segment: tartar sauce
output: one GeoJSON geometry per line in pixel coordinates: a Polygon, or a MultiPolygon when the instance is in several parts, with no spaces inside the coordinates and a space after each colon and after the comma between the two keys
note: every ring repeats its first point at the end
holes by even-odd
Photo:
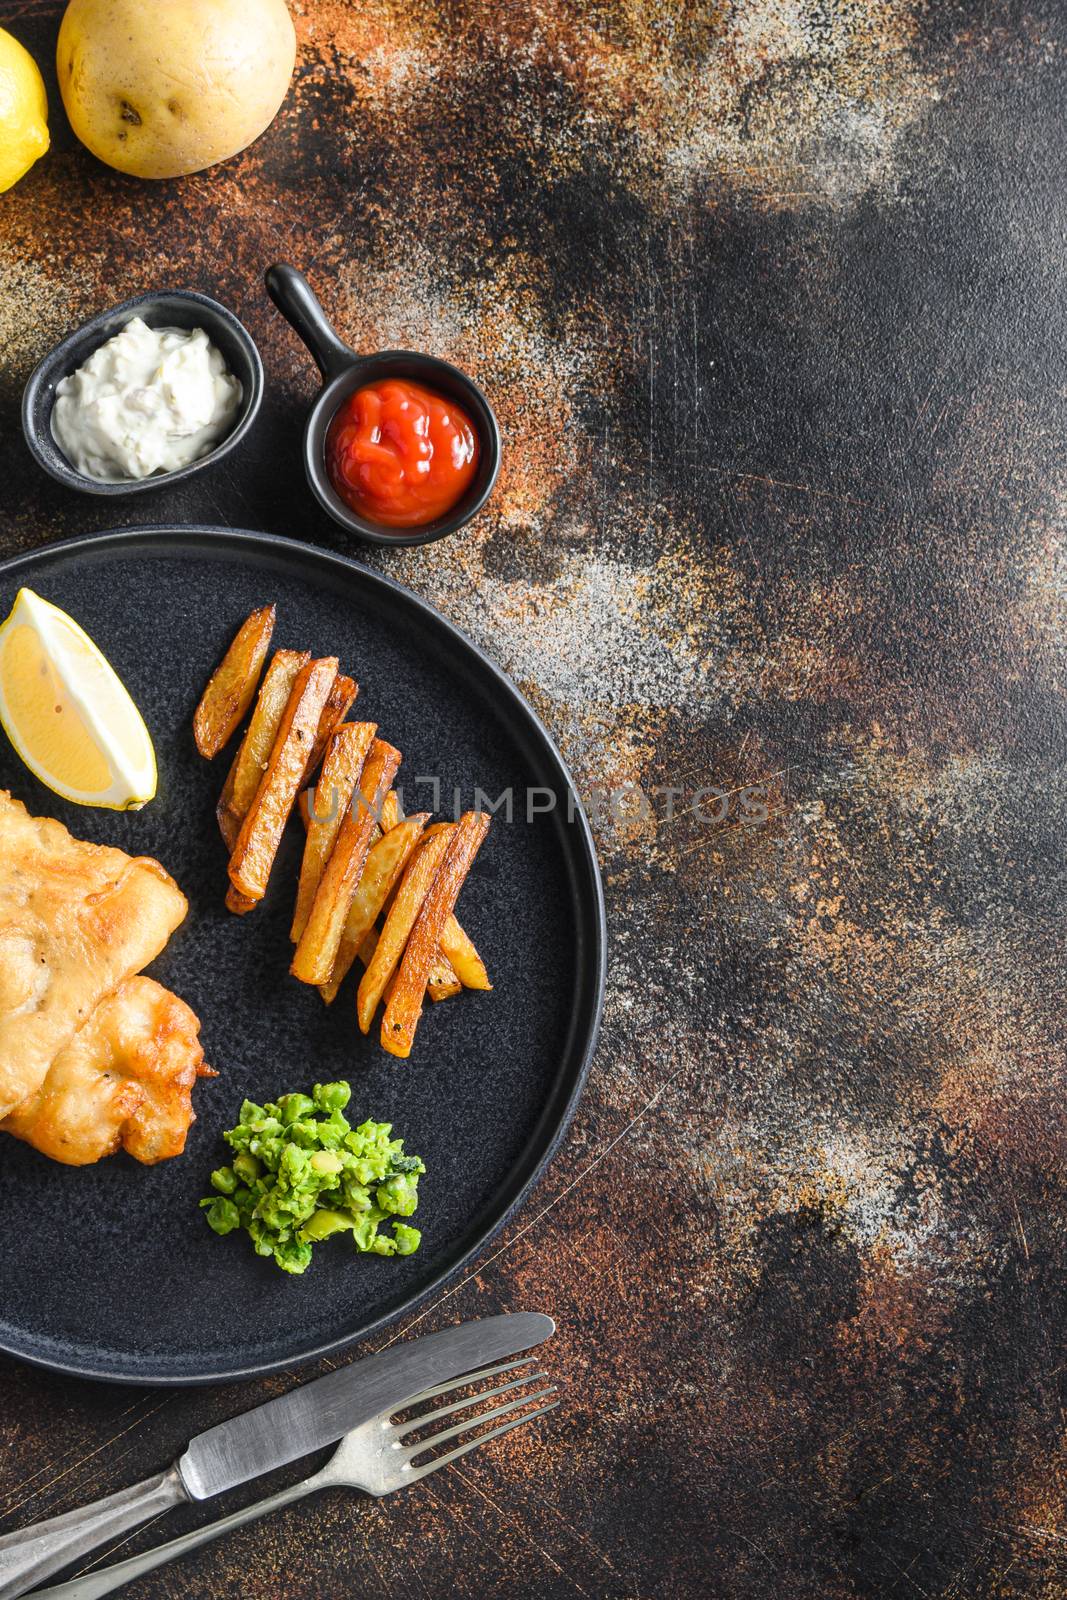
{"type": "Polygon", "coordinates": [[[242,388],[203,329],[150,328],[136,316],[117,334],[97,349],[82,367],[58,383],[52,415],[52,433],[75,470],[100,481],[119,481],[174,471],[208,453],[230,430],[242,401],[242,388]]]}

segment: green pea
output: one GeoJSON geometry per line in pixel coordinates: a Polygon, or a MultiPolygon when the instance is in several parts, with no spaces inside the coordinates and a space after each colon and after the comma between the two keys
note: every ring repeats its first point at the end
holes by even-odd
{"type": "Polygon", "coordinates": [[[316,1084],[311,1094],[293,1090],[261,1105],[249,1100],[242,1105],[240,1121],[222,1135],[234,1153],[231,1165],[222,1165],[210,1175],[214,1194],[200,1203],[209,1224],[217,1234],[245,1230],[256,1252],[290,1274],[302,1274],[310,1263],[313,1245],[340,1232],[351,1232],[356,1251],[385,1257],[412,1253],[420,1243],[420,1232],[393,1220],[390,1234],[379,1231],[386,1218],[408,1217],[417,1207],[417,1176],[426,1169],[420,1158],[403,1154],[403,1140],[392,1138],[392,1124],[364,1121],[354,1130],[343,1113],[352,1096],[348,1083],[316,1084]]]}
{"type": "Polygon", "coordinates": [[[342,1171],[342,1162],[334,1152],[326,1150],[319,1150],[310,1157],[310,1166],[316,1173],[330,1175],[334,1175],[342,1171]]]}
{"type": "Polygon", "coordinates": [[[323,1085],[315,1084],[313,1091],[314,1104],[324,1112],[343,1111],[351,1099],[351,1088],[347,1082],[339,1081],[323,1085]]]}
{"type": "Polygon", "coordinates": [[[322,1240],[339,1231],[352,1230],[354,1226],[352,1217],[336,1210],[321,1209],[316,1211],[300,1231],[300,1237],[307,1242],[322,1240]]]}
{"type": "Polygon", "coordinates": [[[309,1116],[314,1112],[315,1104],[311,1097],[299,1092],[295,1092],[284,1095],[279,1099],[277,1113],[283,1123],[287,1125],[309,1116]]]}
{"type": "Polygon", "coordinates": [[[237,1208],[229,1199],[220,1196],[214,1199],[201,1202],[201,1206],[207,1208],[207,1223],[217,1234],[226,1235],[241,1225],[237,1208]]]}

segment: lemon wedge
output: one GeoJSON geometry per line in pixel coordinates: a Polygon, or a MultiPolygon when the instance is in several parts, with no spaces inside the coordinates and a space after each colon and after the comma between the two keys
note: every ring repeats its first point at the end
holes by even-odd
{"type": "Polygon", "coordinates": [[[0,723],[22,761],[51,791],[76,804],[120,810],[138,808],[154,797],[158,783],[155,753],[146,726],[124,685],[97,646],[68,614],[25,587],[19,590],[12,610],[0,628],[0,723]]]}
{"type": "Polygon", "coordinates": [[[37,65],[22,45],[6,29],[0,28],[0,193],[12,187],[49,148],[48,111],[45,86],[37,65]]]}

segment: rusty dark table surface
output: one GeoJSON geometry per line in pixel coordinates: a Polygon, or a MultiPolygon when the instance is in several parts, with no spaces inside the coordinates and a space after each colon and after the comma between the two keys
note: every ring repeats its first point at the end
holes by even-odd
{"type": "MultiPolygon", "coordinates": [[[[131,293],[165,284],[206,289],[236,309],[264,350],[269,394],[253,440],[218,472],[121,507],[120,521],[224,521],[337,544],[301,480],[297,439],[314,372],[260,288],[263,268],[278,257],[303,265],[355,346],[421,346],[465,364],[495,397],[508,444],[493,506],[462,540],[400,554],[358,551],[437,603],[511,671],[547,719],[593,804],[613,928],[609,1001],[600,1053],[572,1133],[533,1199],[471,1273],[398,1333],[505,1308],[542,1307],[560,1320],[551,1358],[570,1390],[551,1422],[383,1503],[330,1494],[131,1587],[130,1596],[338,1597],[373,1592],[441,1597],[1060,1597],[1067,1593],[1065,953],[1064,91],[1065,11],[1060,3],[838,0],[435,0],[301,0],[298,78],[277,124],[237,161],[181,182],[142,184],[105,170],[72,140],[52,84],[53,153],[0,202],[0,552],[104,526],[108,508],[56,489],[30,463],[17,428],[19,390],[34,361],[76,321],[131,293]]],[[[93,1387],[0,1363],[0,1507],[6,1528],[132,1481],[172,1459],[190,1433],[294,1382],[166,1394],[93,1387]]],[[[0,17],[47,63],[61,6],[8,3],[0,17]]],[[[173,1516],[171,1531],[218,1512],[214,1506],[173,1516]]]]}

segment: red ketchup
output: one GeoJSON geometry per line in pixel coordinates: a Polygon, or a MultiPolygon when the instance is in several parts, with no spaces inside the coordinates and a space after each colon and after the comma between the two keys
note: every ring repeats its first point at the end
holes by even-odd
{"type": "Polygon", "coordinates": [[[397,528],[425,525],[445,515],[458,503],[474,479],[480,454],[478,438],[470,419],[455,402],[407,379],[387,378],[359,389],[344,402],[331,421],[326,437],[326,462],[332,485],[348,506],[368,521],[397,528]]]}

